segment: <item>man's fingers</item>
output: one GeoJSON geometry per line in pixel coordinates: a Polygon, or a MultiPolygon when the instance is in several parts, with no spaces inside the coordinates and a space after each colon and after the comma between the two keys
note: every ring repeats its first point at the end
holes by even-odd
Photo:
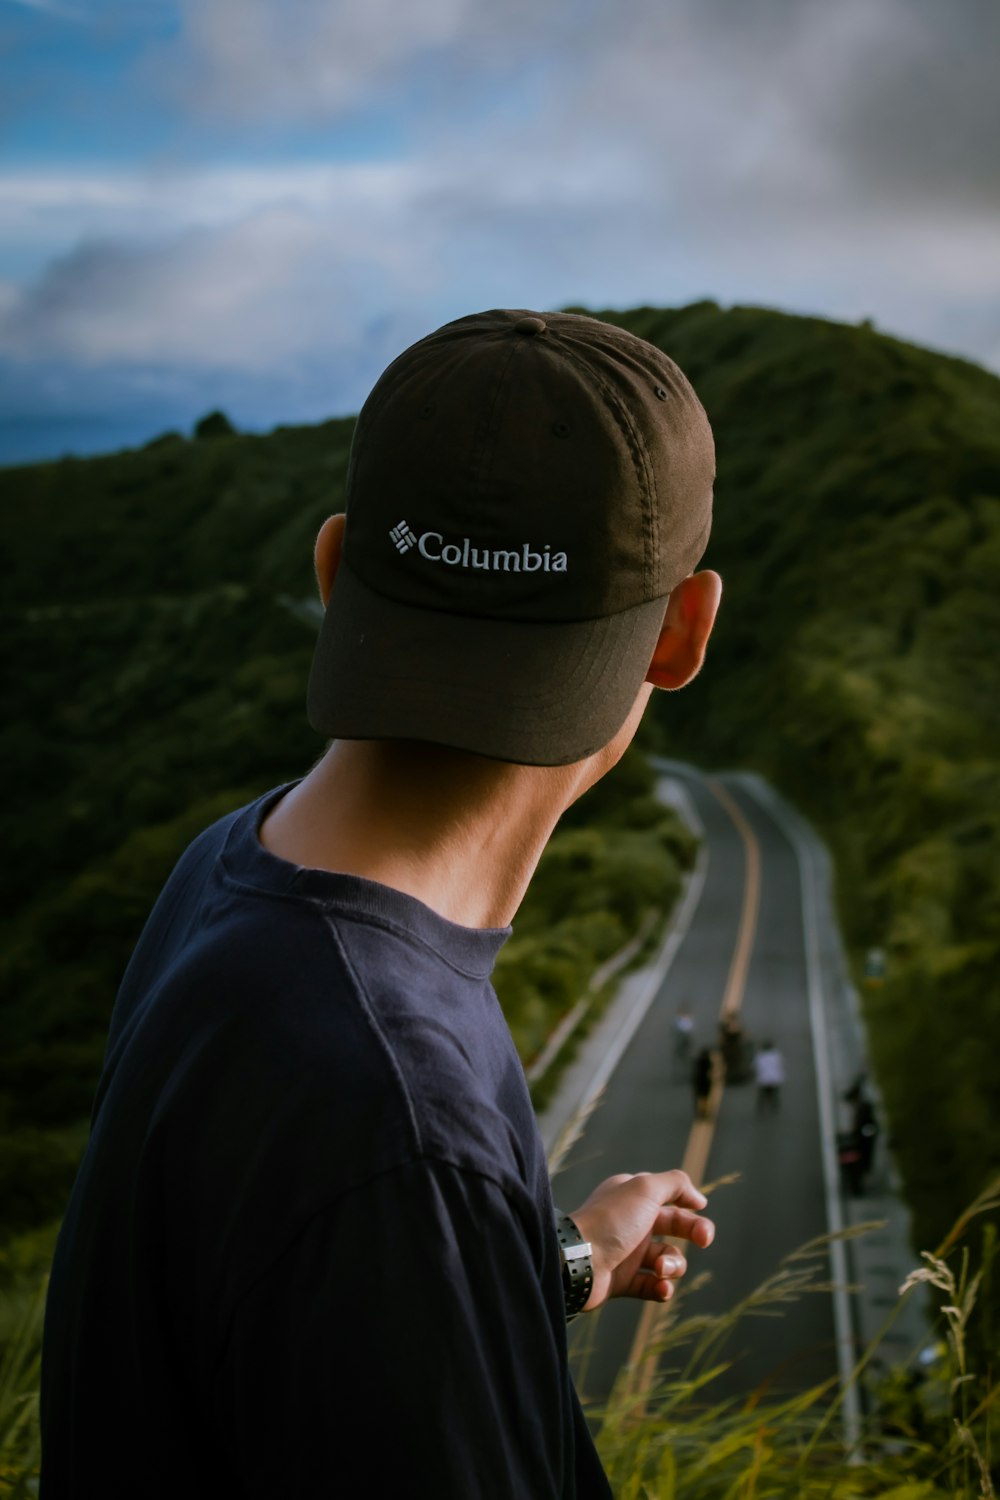
{"type": "Polygon", "coordinates": [[[638,1174],[644,1189],[662,1205],[676,1204],[693,1209],[700,1209],[706,1206],[707,1198],[692,1182],[687,1173],[680,1169],[674,1169],[667,1172],[638,1174]]]}
{"type": "Polygon", "coordinates": [[[672,1280],[640,1271],[632,1278],[627,1295],[633,1298],[661,1302],[667,1302],[674,1294],[674,1285],[672,1280]]]}
{"type": "Polygon", "coordinates": [[[642,1263],[644,1269],[663,1279],[675,1279],[685,1273],[688,1264],[681,1251],[676,1247],[653,1241],[646,1249],[642,1263]]]}
{"type": "Polygon", "coordinates": [[[652,1232],[656,1235],[685,1239],[701,1248],[706,1248],[712,1243],[715,1233],[715,1226],[713,1221],[688,1209],[671,1205],[659,1211],[652,1232]]]}

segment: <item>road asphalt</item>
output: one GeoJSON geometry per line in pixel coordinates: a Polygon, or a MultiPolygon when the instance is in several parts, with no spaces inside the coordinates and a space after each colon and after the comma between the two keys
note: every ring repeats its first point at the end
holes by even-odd
{"type": "MultiPolygon", "coordinates": [[[[716,1398],[798,1391],[832,1375],[845,1378],[862,1346],[876,1334],[895,1305],[897,1289],[917,1259],[909,1243],[909,1221],[883,1137],[862,1198],[845,1196],[836,1164],[836,1133],[848,1127],[850,1110],[842,1095],[866,1065],[864,1031],[841,945],[831,897],[829,856],[815,833],[764,781],[742,772],[706,776],[681,763],[658,761],[659,791],[703,836],[701,856],[658,953],[646,968],[626,977],[602,1021],[586,1039],[539,1124],[550,1156],[561,1154],[553,1184],[557,1202],[568,1212],[605,1176],[700,1162],[707,1144],[703,1183],[736,1177],[711,1191],[709,1211],[718,1228],[713,1247],[689,1255],[688,1281],[704,1270],[710,1279],[684,1299],[686,1313],[727,1311],[777,1271],[783,1258],[818,1236],[874,1220],[881,1226],[835,1244],[818,1269],[838,1287],[780,1305],[781,1317],[750,1315],[738,1324],[721,1354],[731,1365],[710,1387],[716,1398]],[[783,1054],[787,1075],[777,1112],[760,1112],[753,1081],[726,1083],[710,1126],[694,1131],[690,1064],[674,1058],[673,1021],[681,1004],[691,1007],[696,1047],[715,1044],[722,1003],[736,1007],[751,1041],[773,1040],[783,1054]]],[[[575,1374],[582,1396],[599,1406],[609,1398],[615,1379],[636,1360],[640,1304],[622,1301],[578,1320],[570,1332],[575,1374]]],[[[929,1339],[921,1306],[911,1300],[886,1337],[876,1365],[901,1362],[929,1339]]],[[[853,1390],[844,1408],[848,1438],[860,1412],[853,1390]]]]}

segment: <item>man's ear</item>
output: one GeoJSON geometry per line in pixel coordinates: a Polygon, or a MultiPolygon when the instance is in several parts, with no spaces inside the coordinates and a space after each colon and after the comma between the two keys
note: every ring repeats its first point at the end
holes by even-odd
{"type": "Polygon", "coordinates": [[[327,606],[342,552],[346,517],[342,512],[326,518],[318,534],[314,551],[314,563],[320,595],[324,608],[327,606]]]}
{"type": "Polygon", "coordinates": [[[711,571],[703,571],[689,576],[676,586],[669,597],[663,625],[646,679],[657,687],[675,691],[687,684],[700,670],[722,592],[720,576],[711,571]]]}

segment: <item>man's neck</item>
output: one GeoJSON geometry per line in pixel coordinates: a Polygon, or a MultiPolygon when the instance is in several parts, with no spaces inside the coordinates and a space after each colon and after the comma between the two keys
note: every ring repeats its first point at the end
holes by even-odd
{"type": "Polygon", "coordinates": [[[512,919],[558,817],[580,789],[579,767],[545,768],[505,765],[437,747],[404,743],[336,741],[304,780],[281,799],[262,824],[261,841],[271,852],[296,864],[362,876],[412,895],[447,919],[469,927],[503,927],[512,919]]]}

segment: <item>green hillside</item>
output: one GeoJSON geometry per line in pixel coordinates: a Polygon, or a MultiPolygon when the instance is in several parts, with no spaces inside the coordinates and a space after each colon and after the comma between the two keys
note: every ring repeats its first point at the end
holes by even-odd
{"type": "Polygon", "coordinates": [[[710,414],[719,447],[716,520],[707,563],[720,571],[727,585],[709,664],[701,678],[659,710],[669,750],[705,763],[753,766],[767,774],[811,816],[835,852],[842,918],[860,979],[863,950],[880,945],[889,954],[886,982],[864,993],[874,1058],[921,1244],[933,1243],[1000,1166],[1000,622],[1000,380],[975,366],[890,339],[870,329],[706,303],[669,313],[650,309],[607,316],[667,349],[690,375],[710,414]]]}
{"type": "MultiPolygon", "coordinates": [[[[727,585],[717,641],[702,679],[660,707],[663,744],[702,763],[754,765],[772,776],[822,828],[837,856],[843,914],[854,953],[878,943],[891,955],[886,984],[866,997],[876,1062],[923,1244],[934,1243],[1000,1163],[1000,1102],[994,1054],[1000,1036],[998,867],[1000,564],[1000,381],[973,366],[889,340],[873,330],[705,303],[671,312],[651,309],[605,315],[664,346],[691,375],[713,419],[720,451],[716,530],[708,560],[727,585]]],[[[0,521],[8,567],[1,601],[8,712],[0,736],[10,798],[2,818],[3,1006],[0,1013],[0,1189],[14,1225],[39,1223],[60,1202],[82,1142],[111,1003],[124,962],[161,881],[185,841],[215,816],[307,767],[323,747],[304,720],[303,693],[317,620],[309,555],[318,524],[341,504],[352,422],[345,420],[249,438],[209,423],[199,441],[170,437],[132,453],[0,472],[0,521]]],[[[527,1052],[577,974],[531,948],[545,923],[529,909],[522,939],[536,979],[510,984],[527,1052]]],[[[643,869],[690,856],[644,801],[641,774],[633,769],[627,795],[608,817],[627,827],[643,869]]],[[[606,952],[636,915],[621,908],[618,924],[592,924],[606,952]]],[[[568,827],[574,858],[605,859],[599,843],[568,827]]]]}

